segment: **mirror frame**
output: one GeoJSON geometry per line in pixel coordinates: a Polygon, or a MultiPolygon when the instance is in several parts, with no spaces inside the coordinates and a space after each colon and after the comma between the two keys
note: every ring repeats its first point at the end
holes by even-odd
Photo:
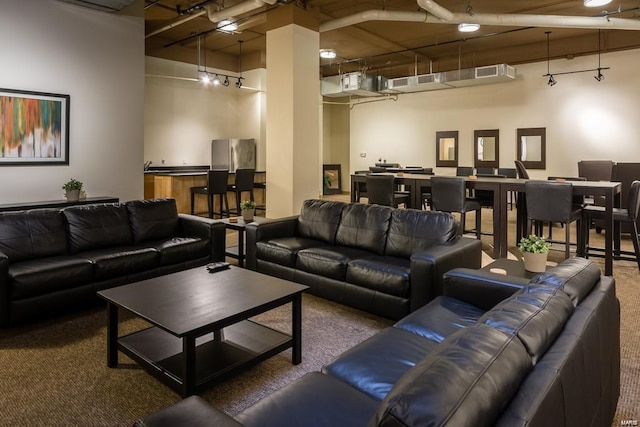
{"type": "Polygon", "coordinates": [[[492,129],[490,130],[475,130],[474,133],[473,148],[474,146],[474,167],[477,168],[483,167],[492,168],[499,168],[499,129],[492,129]],[[480,160],[478,158],[478,137],[491,137],[495,138],[495,160],[488,161],[480,160]]]}
{"type": "Polygon", "coordinates": [[[541,161],[524,161],[522,162],[527,169],[546,169],[546,128],[542,127],[540,128],[517,128],[516,145],[516,159],[520,160],[522,155],[521,136],[541,136],[541,161]]]}
{"type": "Polygon", "coordinates": [[[459,138],[458,140],[459,132],[457,131],[436,131],[436,167],[457,167],[459,163],[459,138]],[[454,138],[454,152],[455,160],[441,160],[439,155],[440,153],[440,140],[443,138],[454,138]]]}

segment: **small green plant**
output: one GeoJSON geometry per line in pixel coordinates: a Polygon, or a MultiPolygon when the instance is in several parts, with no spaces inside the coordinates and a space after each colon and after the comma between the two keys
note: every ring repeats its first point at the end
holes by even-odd
{"type": "Polygon", "coordinates": [[[535,253],[547,253],[551,247],[550,243],[546,242],[544,238],[533,235],[528,236],[530,237],[524,237],[520,240],[519,247],[520,251],[524,252],[535,253]]]}
{"type": "Polygon", "coordinates": [[[330,175],[326,174],[323,177],[323,184],[325,188],[329,188],[331,186],[332,182],[332,178],[330,175]]]}
{"type": "Polygon", "coordinates": [[[240,205],[241,210],[248,210],[255,209],[256,205],[256,204],[254,201],[250,200],[244,200],[246,201],[242,201],[240,205]]]}
{"type": "Polygon", "coordinates": [[[62,188],[66,191],[79,190],[81,190],[83,186],[82,182],[73,178],[72,177],[69,181],[64,184],[63,184],[62,188]]]}

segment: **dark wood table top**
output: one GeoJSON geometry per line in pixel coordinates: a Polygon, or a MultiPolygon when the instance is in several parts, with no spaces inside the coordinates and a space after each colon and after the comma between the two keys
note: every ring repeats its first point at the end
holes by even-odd
{"type": "Polygon", "coordinates": [[[252,271],[232,266],[227,270],[210,273],[204,266],[109,289],[97,292],[101,297],[118,306],[126,309],[147,320],[153,324],[178,337],[204,330],[215,330],[232,324],[263,311],[265,306],[272,304],[275,308],[284,300],[307,289],[309,287],[252,271]]]}
{"type": "Polygon", "coordinates": [[[119,202],[119,198],[111,196],[96,196],[94,197],[89,197],[77,200],[78,201],[68,201],[65,199],[45,201],[25,202],[21,202],[4,204],[0,204],[0,212],[11,211],[34,209],[51,208],[59,208],[78,205],[82,205],[98,203],[115,203],[119,202]]]}

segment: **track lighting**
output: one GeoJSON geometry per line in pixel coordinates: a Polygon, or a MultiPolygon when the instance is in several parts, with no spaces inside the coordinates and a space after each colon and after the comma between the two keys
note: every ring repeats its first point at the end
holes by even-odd
{"type": "Polygon", "coordinates": [[[600,69],[598,69],[598,74],[595,76],[594,77],[596,80],[600,82],[601,81],[605,78],[603,74],[602,74],[600,69]]]}
{"type": "Polygon", "coordinates": [[[218,75],[216,74],[213,80],[213,84],[217,86],[218,85],[220,84],[220,80],[218,75]]]}
{"type": "Polygon", "coordinates": [[[225,76],[225,79],[223,84],[225,87],[229,86],[230,83],[229,80],[228,76],[225,76]]]}
{"type": "Polygon", "coordinates": [[[236,81],[235,85],[239,90],[242,86],[242,79],[240,76],[237,80],[237,83],[236,81]]]}
{"type": "Polygon", "coordinates": [[[553,86],[557,84],[557,81],[555,80],[553,75],[549,75],[548,85],[551,86],[553,86]]]}

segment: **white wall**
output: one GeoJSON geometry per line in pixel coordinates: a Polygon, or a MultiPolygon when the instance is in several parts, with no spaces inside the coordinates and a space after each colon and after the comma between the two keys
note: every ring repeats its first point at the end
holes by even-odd
{"type": "MultiPolygon", "coordinates": [[[[435,131],[459,130],[460,166],[473,165],[473,131],[483,129],[500,129],[500,167],[514,167],[517,128],[547,127],[547,170],[530,172],[533,178],[545,178],[550,175],[563,176],[577,176],[577,161],[591,159],[609,159],[622,162],[640,161],[640,128],[637,123],[640,116],[640,80],[637,76],[637,67],[640,62],[640,50],[602,54],[602,67],[612,67],[602,73],[607,77],[600,83],[593,78],[595,72],[556,76],[557,85],[549,87],[543,75],[548,71],[546,62],[517,66],[518,77],[515,82],[401,95],[397,102],[386,101],[357,105],[351,110],[350,131],[350,172],[366,169],[381,158],[404,165],[419,165],[430,167],[435,165],[435,131]],[[367,158],[361,158],[359,153],[367,153],[367,158]]],[[[551,61],[551,73],[596,68],[598,63],[597,55],[567,60],[551,61]]],[[[454,168],[437,168],[436,174],[455,174],[454,168]]]]}
{"type": "Polygon", "coordinates": [[[5,88],[54,93],[70,95],[70,164],[66,166],[0,166],[0,203],[23,202],[63,198],[62,184],[72,177],[83,181],[88,196],[111,195],[126,200],[142,197],[144,65],[144,25],[141,7],[139,17],[108,14],[52,0],[3,0],[0,16],[0,86],[5,88]]]}
{"type": "MultiPolygon", "coordinates": [[[[263,146],[264,136],[264,94],[261,90],[262,84],[261,79],[266,70],[255,70],[245,74],[244,86],[254,89],[239,89],[235,87],[236,80],[232,79],[229,86],[205,86],[200,82],[191,80],[196,77],[197,65],[150,57],[145,57],[146,64],[144,122],[145,135],[144,142],[144,157],[146,161],[152,161],[154,165],[168,165],[210,165],[210,140],[232,137],[257,139],[257,170],[264,170],[265,151],[263,146]]],[[[226,71],[207,68],[211,72],[218,72],[230,75],[236,74],[226,71]]]]}

